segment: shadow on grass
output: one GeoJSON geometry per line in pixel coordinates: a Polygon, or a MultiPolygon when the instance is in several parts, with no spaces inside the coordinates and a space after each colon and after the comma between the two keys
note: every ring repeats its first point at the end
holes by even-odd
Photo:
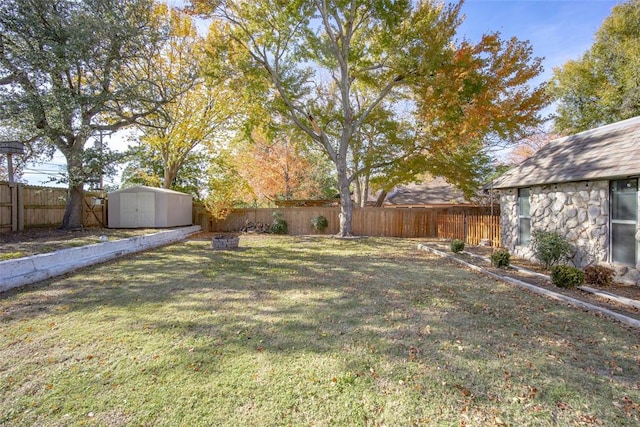
{"type": "Polygon", "coordinates": [[[155,362],[181,360],[176,368],[214,373],[221,369],[222,361],[239,354],[302,357],[314,354],[344,354],[343,372],[372,379],[385,363],[409,367],[386,376],[404,382],[408,371],[421,373],[411,380],[429,385],[431,375],[459,400],[489,407],[502,399],[501,392],[513,387],[515,395],[527,403],[543,397],[551,401],[564,402],[599,394],[610,401],[618,398],[619,389],[638,386],[637,350],[640,346],[638,335],[619,325],[471,273],[415,251],[415,242],[396,239],[333,240],[325,238],[254,238],[238,251],[213,251],[205,242],[188,242],[155,250],[77,272],[67,277],[3,295],[9,301],[22,292],[22,297],[6,306],[3,322],[51,313],[62,307],[86,317],[99,316],[99,323],[121,331],[161,336],[158,346],[166,357],[155,362]]]}

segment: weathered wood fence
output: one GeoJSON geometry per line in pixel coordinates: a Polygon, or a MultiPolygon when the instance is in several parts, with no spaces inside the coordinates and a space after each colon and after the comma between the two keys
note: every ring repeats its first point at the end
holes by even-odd
{"type": "Polygon", "coordinates": [[[437,237],[447,239],[460,239],[471,245],[478,245],[483,240],[489,240],[493,246],[500,247],[500,220],[499,213],[492,215],[462,212],[464,213],[442,213],[437,215],[437,237]]]}
{"type": "MultiPolygon", "coordinates": [[[[0,182],[0,232],[18,231],[25,229],[43,227],[54,227],[62,224],[67,196],[67,190],[63,188],[46,187],[23,185],[16,182],[12,187],[6,182],[0,182]]],[[[83,223],[84,227],[99,226],[106,226],[107,213],[104,201],[105,195],[101,193],[86,192],[83,207],[83,223]]]]}
{"type": "MultiPolygon", "coordinates": [[[[486,207],[427,207],[423,208],[354,208],[352,220],[353,234],[359,235],[392,237],[460,239],[475,246],[483,239],[489,239],[495,247],[500,245],[499,209],[494,206],[494,215],[490,215],[490,209],[486,207]]],[[[67,193],[65,188],[29,186],[16,183],[11,187],[5,182],[0,182],[0,232],[16,231],[31,228],[60,226],[64,215],[67,193]]],[[[289,235],[314,234],[311,219],[320,215],[327,218],[329,224],[324,234],[336,234],[339,229],[339,207],[309,207],[242,209],[233,210],[224,220],[216,220],[211,218],[202,204],[193,204],[193,223],[201,226],[204,231],[223,232],[237,232],[248,222],[256,224],[272,224],[274,212],[280,212],[288,225],[289,235]]],[[[107,202],[105,194],[87,192],[83,206],[83,226],[107,226],[107,202]]]]}
{"type": "MultiPolygon", "coordinates": [[[[489,214],[489,209],[484,207],[448,208],[354,208],[352,222],[354,235],[418,238],[422,237],[429,238],[461,239],[470,244],[477,245],[481,239],[489,239],[495,247],[500,245],[499,211],[497,207],[493,216],[489,214]]],[[[321,215],[327,218],[329,224],[324,234],[336,234],[339,229],[339,208],[333,207],[280,208],[274,209],[235,209],[223,220],[209,219],[203,207],[194,207],[194,219],[203,229],[215,232],[237,232],[248,222],[256,224],[272,224],[274,212],[280,212],[288,225],[289,234],[297,235],[314,233],[311,223],[312,218],[321,215]]]]}

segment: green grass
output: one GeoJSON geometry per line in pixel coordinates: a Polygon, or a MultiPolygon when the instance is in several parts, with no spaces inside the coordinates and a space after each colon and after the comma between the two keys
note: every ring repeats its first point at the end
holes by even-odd
{"type": "Polygon", "coordinates": [[[637,425],[640,421],[640,334],[613,321],[577,310],[475,274],[416,250],[417,240],[373,238],[347,239],[273,237],[242,237],[238,251],[213,251],[207,241],[185,242],[83,270],[74,275],[3,294],[0,300],[0,425],[143,425],[166,426],[252,425],[514,425],[637,425]]]}
{"type": "Polygon", "coordinates": [[[0,261],[1,261],[20,258],[26,256],[23,252],[17,251],[12,252],[0,253],[0,261]]]}

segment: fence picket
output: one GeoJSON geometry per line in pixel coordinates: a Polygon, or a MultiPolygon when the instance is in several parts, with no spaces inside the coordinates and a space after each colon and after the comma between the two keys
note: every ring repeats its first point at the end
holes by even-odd
{"type": "Polygon", "coordinates": [[[462,240],[471,245],[478,245],[484,239],[490,240],[493,246],[500,246],[500,226],[499,215],[490,215],[469,213],[457,214],[452,214],[442,213],[438,215],[438,237],[448,239],[457,239],[462,240]]]}
{"type": "MultiPolygon", "coordinates": [[[[67,190],[63,188],[46,187],[15,184],[14,190],[5,182],[0,182],[0,232],[16,231],[22,228],[54,227],[62,224],[66,204],[67,190]],[[11,196],[16,188],[19,189],[16,200],[12,200],[11,196]]],[[[84,217],[83,223],[84,227],[99,226],[106,226],[106,210],[104,205],[94,205],[93,200],[97,197],[105,198],[103,193],[86,192],[83,207],[84,217]]]]}
{"type": "MultiPolygon", "coordinates": [[[[469,244],[476,245],[483,239],[489,239],[495,247],[500,245],[499,215],[488,215],[487,207],[455,207],[391,208],[353,208],[352,227],[354,235],[391,237],[461,239],[469,244]]],[[[246,222],[272,224],[274,212],[281,212],[288,225],[289,234],[294,235],[314,234],[310,219],[320,215],[326,217],[329,225],[323,234],[336,234],[339,230],[340,207],[306,207],[239,209],[233,210],[223,221],[211,218],[203,205],[195,203],[193,209],[193,223],[201,226],[204,231],[225,232],[238,232],[246,222]]],[[[65,208],[67,189],[32,186],[21,186],[20,197],[16,207],[12,201],[11,190],[6,182],[0,182],[0,232],[13,231],[14,227],[12,214],[17,208],[21,223],[25,228],[44,227],[53,227],[61,224],[65,208]]],[[[84,207],[84,226],[107,226],[107,205],[95,205],[92,201],[96,196],[104,198],[104,194],[86,193],[84,207]]]]}
{"type": "MultiPolygon", "coordinates": [[[[494,245],[499,245],[500,238],[499,225],[499,216],[484,215],[486,208],[467,207],[463,209],[441,208],[419,208],[401,209],[379,208],[354,208],[352,219],[352,227],[354,234],[359,235],[391,237],[460,239],[474,245],[479,244],[481,239],[490,239],[494,245]]],[[[210,220],[203,228],[216,232],[238,232],[246,221],[271,224],[273,212],[280,212],[288,224],[289,235],[312,234],[311,219],[320,214],[328,219],[329,225],[324,234],[336,234],[339,229],[339,207],[297,207],[295,208],[275,208],[241,209],[233,210],[225,220],[210,220]]]]}

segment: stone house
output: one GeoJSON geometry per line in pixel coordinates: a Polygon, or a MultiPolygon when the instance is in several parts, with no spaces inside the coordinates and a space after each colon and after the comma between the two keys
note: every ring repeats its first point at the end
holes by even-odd
{"type": "Polygon", "coordinates": [[[630,119],[554,140],[540,150],[536,154],[494,181],[491,187],[499,193],[501,208],[501,227],[502,245],[516,255],[528,258],[532,257],[529,245],[532,232],[536,230],[556,231],[566,237],[576,248],[572,263],[580,268],[590,264],[607,264],[615,269],[619,280],[640,285],[640,264],[638,250],[640,240],[638,190],[638,179],[640,175],[640,116],[630,119]]]}

